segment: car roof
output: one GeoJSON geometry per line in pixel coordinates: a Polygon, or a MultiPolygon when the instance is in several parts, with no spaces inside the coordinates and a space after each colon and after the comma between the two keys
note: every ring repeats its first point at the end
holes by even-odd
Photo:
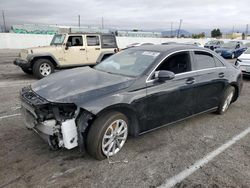
{"type": "Polygon", "coordinates": [[[88,32],[90,33],[81,32],[78,32],[74,33],[66,33],[69,35],[92,35],[90,34],[97,35],[107,35],[116,36],[114,34],[110,33],[96,33],[92,32],[94,33],[88,32]]]}
{"type": "Polygon", "coordinates": [[[207,50],[204,48],[198,47],[193,45],[183,44],[171,44],[169,45],[147,45],[136,47],[134,47],[134,49],[145,50],[151,51],[166,52],[172,51],[187,50],[195,49],[200,50],[207,50]]]}

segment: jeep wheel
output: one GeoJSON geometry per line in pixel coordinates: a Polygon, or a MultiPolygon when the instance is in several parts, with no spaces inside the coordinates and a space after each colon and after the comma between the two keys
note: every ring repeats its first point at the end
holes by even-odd
{"type": "Polygon", "coordinates": [[[23,72],[29,75],[32,75],[33,74],[32,70],[24,68],[22,68],[23,72]]]}
{"type": "Polygon", "coordinates": [[[34,63],[33,68],[33,72],[36,77],[39,78],[39,79],[47,76],[54,72],[54,66],[50,60],[46,59],[39,59],[34,63]]]}

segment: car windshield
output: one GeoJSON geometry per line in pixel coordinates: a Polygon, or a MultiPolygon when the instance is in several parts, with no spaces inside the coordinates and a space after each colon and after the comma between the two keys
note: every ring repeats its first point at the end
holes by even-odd
{"type": "Polygon", "coordinates": [[[51,45],[62,45],[64,41],[65,37],[65,35],[63,34],[57,34],[59,35],[54,35],[54,36],[50,44],[51,45]]]}
{"type": "Polygon", "coordinates": [[[250,47],[250,43],[246,43],[245,45],[246,47],[250,47]]]}
{"type": "Polygon", "coordinates": [[[210,41],[206,43],[209,45],[217,44],[217,41],[210,41]]]}
{"type": "Polygon", "coordinates": [[[235,48],[235,47],[237,43],[233,42],[229,42],[224,44],[221,46],[224,48],[235,48]]]}
{"type": "Polygon", "coordinates": [[[99,64],[94,67],[95,69],[113,74],[117,74],[126,76],[135,77],[141,75],[155,60],[158,56],[159,56],[160,52],[153,51],[149,51],[133,49],[129,49],[120,52],[111,56],[103,61],[99,64]]]}
{"type": "Polygon", "coordinates": [[[250,54],[250,48],[249,48],[243,53],[246,54],[250,54]]]}

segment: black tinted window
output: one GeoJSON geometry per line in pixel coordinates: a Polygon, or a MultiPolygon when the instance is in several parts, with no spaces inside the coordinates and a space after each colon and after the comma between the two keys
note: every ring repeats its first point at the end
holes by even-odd
{"type": "Polygon", "coordinates": [[[189,52],[182,52],[178,53],[177,53],[173,55],[172,55],[165,60],[163,62],[157,69],[157,71],[161,70],[165,70],[173,72],[176,74],[185,72],[190,71],[190,59],[189,52]]]}
{"type": "Polygon", "coordinates": [[[68,38],[68,42],[72,43],[71,44],[71,46],[82,46],[83,44],[82,36],[69,36],[68,38]]]}
{"type": "Polygon", "coordinates": [[[99,46],[100,44],[99,40],[99,36],[87,36],[87,45],[90,46],[99,46]]]}
{"type": "Polygon", "coordinates": [[[205,69],[207,68],[211,68],[215,67],[215,64],[214,59],[212,54],[206,52],[196,51],[195,54],[195,67],[194,65],[195,70],[205,69]]]}
{"type": "Polygon", "coordinates": [[[102,47],[105,48],[116,48],[117,47],[116,42],[115,36],[109,35],[103,35],[102,38],[102,47]]]}

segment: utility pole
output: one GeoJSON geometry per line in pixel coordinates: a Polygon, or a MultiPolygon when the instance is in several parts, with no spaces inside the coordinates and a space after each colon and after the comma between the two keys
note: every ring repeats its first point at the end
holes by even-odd
{"type": "Polygon", "coordinates": [[[104,29],[104,18],[102,16],[102,27],[100,28],[104,29]]]}
{"type": "Polygon", "coordinates": [[[78,15],[78,21],[79,31],[80,29],[80,15],[78,15]]]}
{"type": "Polygon", "coordinates": [[[248,33],[248,27],[249,25],[247,23],[246,28],[245,35],[247,39],[248,33]]]}
{"type": "Polygon", "coordinates": [[[2,14],[4,27],[4,32],[6,32],[7,31],[6,26],[5,17],[4,10],[2,10],[2,14]]]}
{"type": "Polygon", "coordinates": [[[173,33],[173,22],[171,22],[171,32],[170,36],[172,39],[173,33]]]}
{"type": "Polygon", "coordinates": [[[179,38],[179,36],[181,28],[182,23],[182,19],[180,19],[179,27],[177,35],[177,38],[179,38]]]}

